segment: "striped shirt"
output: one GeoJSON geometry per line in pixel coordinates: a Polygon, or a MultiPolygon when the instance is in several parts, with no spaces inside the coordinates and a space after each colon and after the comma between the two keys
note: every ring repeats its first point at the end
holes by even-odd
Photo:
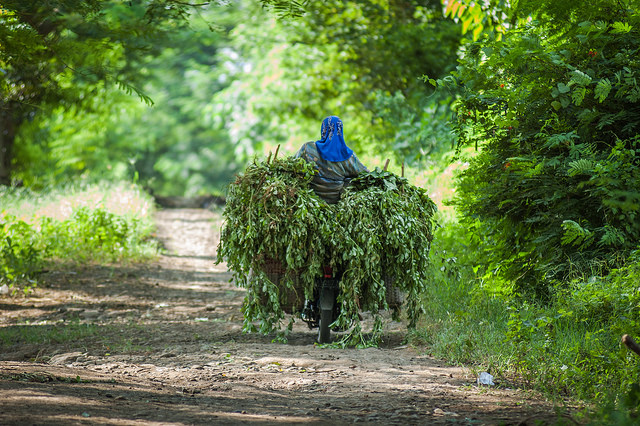
{"type": "Polygon", "coordinates": [[[359,173],[369,171],[358,159],[355,154],[345,161],[333,162],[325,160],[321,157],[316,147],[315,142],[306,142],[295,155],[296,158],[302,158],[309,162],[314,162],[318,171],[311,182],[311,187],[318,196],[330,204],[334,204],[338,202],[341,193],[344,187],[351,179],[356,177],[359,173]]]}

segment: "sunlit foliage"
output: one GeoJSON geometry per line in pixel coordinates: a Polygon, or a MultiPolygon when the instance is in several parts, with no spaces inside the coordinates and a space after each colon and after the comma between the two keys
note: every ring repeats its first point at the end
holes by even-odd
{"type": "Polygon", "coordinates": [[[69,187],[41,195],[25,190],[0,189],[0,198],[3,202],[0,212],[0,285],[7,284],[14,293],[20,290],[27,292],[38,284],[39,276],[46,267],[61,267],[55,263],[72,264],[93,262],[106,263],[148,260],[157,254],[157,244],[149,238],[155,226],[151,221],[154,208],[149,196],[132,184],[118,183],[69,187]]]}
{"type": "Polygon", "coordinates": [[[409,327],[413,328],[422,312],[422,295],[427,285],[430,243],[433,238],[435,206],[423,189],[413,186],[404,178],[382,170],[363,173],[352,181],[337,204],[331,206],[319,198],[308,185],[315,172],[314,166],[301,159],[286,158],[269,161],[253,161],[231,186],[224,214],[225,220],[218,249],[219,260],[227,262],[237,284],[248,289],[243,307],[246,331],[272,332],[281,328],[281,322],[285,318],[283,305],[287,305],[292,297],[300,301],[313,300],[316,280],[323,272],[322,266],[329,266],[341,274],[338,301],[340,312],[335,324],[350,332],[342,338],[342,345],[369,345],[378,343],[382,333],[382,318],[379,312],[388,308],[386,282],[392,282],[395,287],[407,295],[406,311],[409,327]],[[376,323],[370,334],[365,334],[360,322],[360,311],[371,311],[376,323]],[[284,276],[282,283],[274,282],[266,265],[278,262],[284,276]]]}
{"type": "Polygon", "coordinates": [[[511,290],[548,298],[550,280],[567,278],[594,269],[604,272],[617,264],[640,242],[640,156],[639,130],[640,126],[640,88],[635,78],[640,69],[638,59],[640,17],[631,10],[603,9],[595,7],[573,12],[575,23],[560,30],[542,19],[514,29],[502,40],[484,40],[466,45],[466,54],[455,76],[455,85],[464,89],[456,107],[456,130],[460,146],[474,145],[481,151],[461,178],[456,203],[486,256],[485,271],[507,278],[505,285],[511,290]]]}

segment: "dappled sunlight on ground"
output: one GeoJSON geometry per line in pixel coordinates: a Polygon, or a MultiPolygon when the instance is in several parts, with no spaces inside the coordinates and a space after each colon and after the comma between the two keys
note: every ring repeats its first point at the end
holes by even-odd
{"type": "MultiPolygon", "coordinates": [[[[244,290],[229,283],[230,273],[214,263],[216,245],[219,240],[220,212],[192,209],[160,211],[157,215],[158,234],[165,251],[153,264],[94,266],[45,273],[42,286],[28,297],[1,297],[0,307],[5,313],[0,322],[6,336],[42,336],[39,341],[0,342],[0,424],[204,424],[350,424],[358,422],[369,424],[546,424],[558,419],[552,404],[503,382],[493,387],[478,386],[473,370],[448,365],[427,355],[428,348],[415,348],[402,343],[407,325],[385,317],[384,341],[378,348],[342,349],[316,345],[317,331],[296,320],[286,343],[273,343],[274,336],[242,333],[244,290]]],[[[372,316],[364,311],[363,326],[372,326],[372,316]]]]}

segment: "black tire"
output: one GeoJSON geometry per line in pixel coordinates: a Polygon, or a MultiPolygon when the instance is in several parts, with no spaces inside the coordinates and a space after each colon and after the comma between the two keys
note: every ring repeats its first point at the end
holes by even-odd
{"type": "Polygon", "coordinates": [[[319,323],[318,340],[319,344],[330,343],[330,330],[329,326],[333,321],[333,310],[321,310],[321,315],[319,323]]]}

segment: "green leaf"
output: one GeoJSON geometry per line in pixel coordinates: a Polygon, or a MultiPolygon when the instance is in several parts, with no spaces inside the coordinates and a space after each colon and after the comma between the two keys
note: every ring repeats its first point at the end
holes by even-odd
{"type": "Polygon", "coordinates": [[[582,103],[586,94],[586,88],[582,87],[577,87],[573,90],[572,95],[572,99],[574,103],[576,106],[580,106],[582,103]]]}
{"type": "Polygon", "coordinates": [[[612,85],[609,79],[604,78],[597,82],[594,92],[595,97],[601,104],[605,100],[610,92],[612,85]]]}
{"type": "Polygon", "coordinates": [[[574,70],[571,72],[571,76],[570,83],[575,83],[581,86],[586,86],[591,83],[592,79],[592,78],[583,72],[579,70],[574,70]]]}
{"type": "Polygon", "coordinates": [[[564,245],[573,245],[581,248],[585,248],[593,242],[593,233],[579,225],[578,223],[572,220],[564,220],[562,223],[562,228],[564,231],[560,242],[564,245]]]}
{"type": "Polygon", "coordinates": [[[612,33],[617,34],[626,33],[628,33],[634,28],[626,22],[615,22],[612,26],[612,33]]]}
{"type": "Polygon", "coordinates": [[[590,175],[593,172],[594,164],[593,160],[585,159],[578,159],[580,160],[573,161],[569,163],[569,167],[568,172],[569,176],[574,176],[582,174],[590,175]]]}

